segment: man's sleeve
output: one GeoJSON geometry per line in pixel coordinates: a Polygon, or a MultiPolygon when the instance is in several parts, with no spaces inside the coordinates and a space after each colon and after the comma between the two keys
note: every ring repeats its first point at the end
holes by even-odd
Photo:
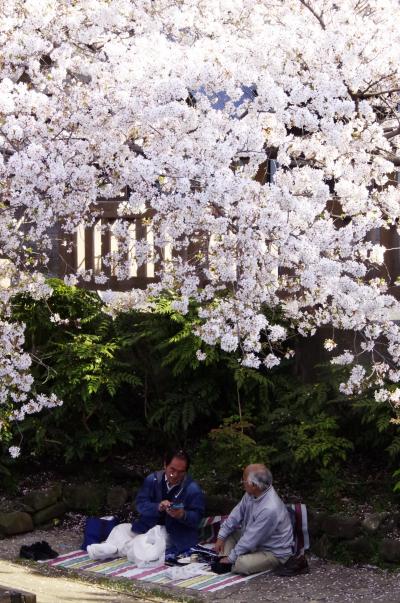
{"type": "Polygon", "coordinates": [[[255,521],[248,525],[244,533],[238,541],[236,545],[228,555],[229,560],[233,563],[235,562],[238,556],[254,551],[257,547],[267,541],[271,533],[275,530],[279,520],[277,513],[266,510],[259,514],[255,521]]]}
{"type": "Polygon", "coordinates": [[[242,513],[243,505],[243,498],[234,508],[229,515],[222,525],[219,531],[217,538],[225,540],[230,534],[239,528],[243,518],[243,511],[242,513]]]}
{"type": "Polygon", "coordinates": [[[205,509],[205,501],[204,494],[200,487],[196,485],[191,492],[190,491],[184,501],[185,514],[183,518],[179,521],[186,525],[194,528],[199,526],[200,522],[204,515],[205,509]]]}
{"type": "Polygon", "coordinates": [[[137,511],[143,516],[149,518],[158,518],[159,512],[159,501],[154,501],[154,488],[153,483],[155,478],[153,473],[145,478],[143,484],[136,497],[135,504],[137,511]]]}

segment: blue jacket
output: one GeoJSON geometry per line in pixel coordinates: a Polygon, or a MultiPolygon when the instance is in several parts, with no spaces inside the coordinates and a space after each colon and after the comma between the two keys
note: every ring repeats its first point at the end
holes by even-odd
{"type": "MultiPolygon", "coordinates": [[[[204,495],[199,485],[187,474],[174,498],[175,502],[183,502],[185,513],[183,519],[175,519],[165,514],[165,525],[170,541],[167,552],[177,554],[187,550],[198,543],[199,535],[198,529],[200,521],[203,517],[205,508],[204,495]]],[[[144,533],[157,524],[160,518],[158,506],[162,499],[162,482],[165,478],[165,471],[157,471],[146,477],[142,486],[136,497],[136,508],[140,515],[132,524],[132,531],[136,533],[144,533]]]]}

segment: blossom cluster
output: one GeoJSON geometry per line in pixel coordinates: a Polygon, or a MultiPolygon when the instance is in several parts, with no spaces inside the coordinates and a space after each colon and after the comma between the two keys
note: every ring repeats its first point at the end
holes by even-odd
{"type": "MultiPolygon", "coordinates": [[[[111,227],[116,246],[104,260],[123,279],[130,273],[127,258],[133,251],[137,268],[151,261],[157,268],[158,283],[141,292],[133,290],[125,300],[107,293],[107,301],[115,301],[117,310],[148,303],[157,292],[167,290],[175,293],[174,309],[186,314],[191,298],[197,302],[201,323],[196,332],[207,345],[220,345],[225,351],[240,351],[244,366],[272,368],[279,363],[287,330],[265,318],[262,308],[281,309],[288,327],[307,337],[323,326],[357,333],[357,349],[335,355],[335,364],[356,363],[343,390],[354,394],[366,380],[379,386],[393,377],[400,362],[398,331],[399,303],[388,292],[391,276],[386,269],[388,251],[378,232],[396,231],[400,214],[400,195],[396,173],[399,159],[400,47],[397,0],[278,0],[144,0],[138,4],[127,0],[10,0],[1,8],[0,39],[4,52],[0,66],[0,256],[8,261],[0,287],[1,315],[6,326],[11,294],[22,289],[45,294],[35,279],[49,268],[61,235],[67,239],[82,225],[92,225],[101,214],[99,200],[116,199],[124,189],[131,192],[121,202],[118,221],[111,227]],[[146,238],[133,244],[124,216],[146,214],[146,238]],[[361,370],[359,356],[369,357],[371,370],[361,370]]],[[[20,341],[22,327],[9,323],[17,356],[11,360],[10,350],[1,352],[0,365],[18,371],[0,387],[0,398],[21,407],[32,385],[20,341]]],[[[107,273],[83,269],[67,278],[70,284],[93,278],[94,285],[107,283],[107,273]]],[[[336,353],[336,340],[332,337],[324,347],[336,353]]]]}

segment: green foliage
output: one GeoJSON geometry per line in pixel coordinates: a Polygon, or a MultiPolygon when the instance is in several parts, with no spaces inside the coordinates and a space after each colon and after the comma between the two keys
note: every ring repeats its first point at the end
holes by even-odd
{"type": "Polygon", "coordinates": [[[260,413],[256,435],[260,442],[267,441],[273,443],[278,452],[271,460],[273,465],[285,469],[285,475],[289,474],[292,480],[302,480],[305,475],[309,479],[321,479],[327,490],[331,491],[332,487],[327,485],[336,480],[338,464],[346,459],[348,453],[353,447],[352,442],[341,434],[337,395],[335,388],[326,380],[312,384],[304,384],[291,375],[282,375],[275,378],[269,398],[260,413]]]}
{"type": "Polygon", "coordinates": [[[396,435],[392,440],[390,444],[388,445],[386,449],[390,457],[394,458],[398,458],[400,453],[400,435],[396,435]]]}
{"type": "Polygon", "coordinates": [[[397,469],[397,470],[393,472],[393,476],[395,479],[396,480],[393,488],[394,492],[400,492],[400,469],[397,469]]]}
{"type": "Polygon", "coordinates": [[[0,443],[0,482],[7,491],[11,491],[15,492],[17,486],[17,482],[14,467],[16,461],[12,460],[7,451],[6,445],[0,443]]]}
{"type": "Polygon", "coordinates": [[[155,311],[147,313],[131,313],[119,318],[120,328],[134,333],[135,353],[142,359],[138,371],[145,386],[144,397],[146,421],[152,429],[150,433],[159,440],[173,439],[183,445],[196,438],[196,433],[201,432],[221,421],[227,408],[232,412],[232,394],[236,388],[232,371],[227,365],[227,355],[216,348],[202,345],[202,349],[208,354],[206,360],[200,363],[195,354],[200,348],[201,341],[193,333],[193,327],[198,320],[192,306],[187,316],[183,316],[172,309],[171,304],[172,299],[164,297],[155,302],[155,311]]]}
{"type": "Polygon", "coordinates": [[[64,330],[77,333],[82,329],[83,325],[94,324],[101,315],[102,302],[97,294],[84,290],[68,286],[58,279],[49,279],[48,284],[54,289],[50,300],[36,300],[26,294],[15,296],[13,303],[13,319],[26,323],[26,339],[28,349],[34,352],[36,348],[46,344],[49,339],[55,340],[64,338],[64,330]],[[62,321],[69,321],[66,323],[58,323],[54,319],[57,313],[62,321]]]}
{"type": "MultiPolygon", "coordinates": [[[[384,404],[377,404],[371,392],[354,399],[338,394],[338,383],[343,380],[343,369],[326,366],[312,383],[304,383],[295,377],[293,363],[287,360],[271,371],[251,369],[241,366],[237,356],[203,344],[193,331],[200,321],[193,303],[184,317],[172,308],[173,297],[167,294],[153,301],[153,311],[124,313],[113,319],[103,312],[103,304],[97,295],[52,279],[53,295],[47,301],[35,300],[26,295],[14,298],[13,317],[27,324],[27,349],[37,361],[34,370],[38,392],[55,392],[65,402],[62,407],[32,416],[19,427],[22,433],[24,450],[36,456],[53,454],[69,460],[97,457],[101,459],[122,447],[149,446],[160,452],[167,444],[183,445],[195,451],[195,471],[211,491],[228,490],[237,495],[241,470],[249,462],[268,462],[275,472],[293,483],[317,483],[323,496],[332,500],[343,488],[341,472],[345,462],[355,454],[383,458],[382,462],[397,465],[400,452],[400,437],[391,421],[390,408],[384,404]],[[199,361],[196,354],[200,350],[207,355],[204,361],[199,361]]],[[[283,321],[279,313],[272,315],[265,309],[270,321],[283,321]]]]}
{"type": "Polygon", "coordinates": [[[282,440],[286,442],[287,448],[293,455],[293,459],[297,465],[304,465],[308,463],[317,464],[325,468],[337,459],[345,460],[349,449],[353,448],[352,444],[344,438],[337,435],[338,427],[336,419],[322,412],[306,421],[301,421],[300,423],[287,426],[281,430],[282,440]]]}
{"type": "Polygon", "coordinates": [[[395,458],[400,451],[395,443],[392,448],[392,444],[397,438],[397,429],[391,421],[393,415],[391,407],[385,403],[376,403],[373,392],[368,391],[363,394],[353,399],[351,404],[353,417],[354,417],[356,424],[360,425],[358,432],[353,434],[356,444],[361,447],[370,447],[388,451],[391,458],[395,458]]]}
{"type": "Polygon", "coordinates": [[[132,443],[136,422],[127,419],[116,398],[126,384],[131,387],[139,385],[140,381],[129,363],[122,359],[124,350],[132,344],[129,335],[117,333],[112,319],[102,312],[102,304],[97,295],[72,287],[67,287],[60,281],[52,280],[53,294],[46,302],[33,300],[26,296],[21,296],[14,301],[14,317],[27,323],[29,349],[42,359],[35,367],[35,376],[43,392],[54,392],[64,402],[63,406],[38,416],[34,415],[22,424],[21,430],[32,443],[32,450],[36,455],[53,450],[56,454],[62,452],[66,460],[81,459],[88,454],[99,456],[106,454],[118,443],[132,443]],[[58,323],[50,321],[55,314],[59,316],[58,323]]]}
{"type": "Polygon", "coordinates": [[[169,435],[173,437],[180,433],[185,435],[201,416],[203,417],[211,415],[214,403],[217,402],[217,394],[212,385],[205,380],[203,382],[195,381],[184,389],[180,388],[173,392],[167,392],[164,398],[160,401],[158,406],[153,410],[149,419],[149,424],[153,426],[158,426],[169,435]]]}
{"type": "Polygon", "coordinates": [[[209,494],[222,493],[237,496],[240,491],[240,481],[244,467],[251,463],[268,462],[275,451],[274,447],[257,444],[253,438],[247,433],[253,426],[245,421],[240,421],[238,416],[233,416],[224,420],[223,424],[218,428],[211,430],[207,438],[202,441],[198,449],[193,467],[193,473],[200,481],[209,494]]]}

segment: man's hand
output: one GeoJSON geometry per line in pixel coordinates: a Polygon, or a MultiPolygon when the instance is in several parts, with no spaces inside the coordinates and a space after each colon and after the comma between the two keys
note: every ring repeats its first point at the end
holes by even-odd
{"type": "Polygon", "coordinates": [[[232,563],[227,556],[225,556],[220,558],[219,559],[219,563],[226,564],[230,564],[232,563]]]}
{"type": "Polygon", "coordinates": [[[222,539],[217,539],[214,545],[214,550],[219,554],[223,552],[224,546],[224,540],[222,539]]]}
{"type": "Polygon", "coordinates": [[[173,518],[177,519],[181,519],[183,518],[185,514],[185,510],[183,508],[177,509],[173,509],[169,507],[167,510],[167,514],[173,518]]]}
{"type": "Polygon", "coordinates": [[[171,504],[172,503],[168,500],[164,500],[159,503],[159,507],[158,508],[160,512],[163,512],[168,510],[171,504]]]}

